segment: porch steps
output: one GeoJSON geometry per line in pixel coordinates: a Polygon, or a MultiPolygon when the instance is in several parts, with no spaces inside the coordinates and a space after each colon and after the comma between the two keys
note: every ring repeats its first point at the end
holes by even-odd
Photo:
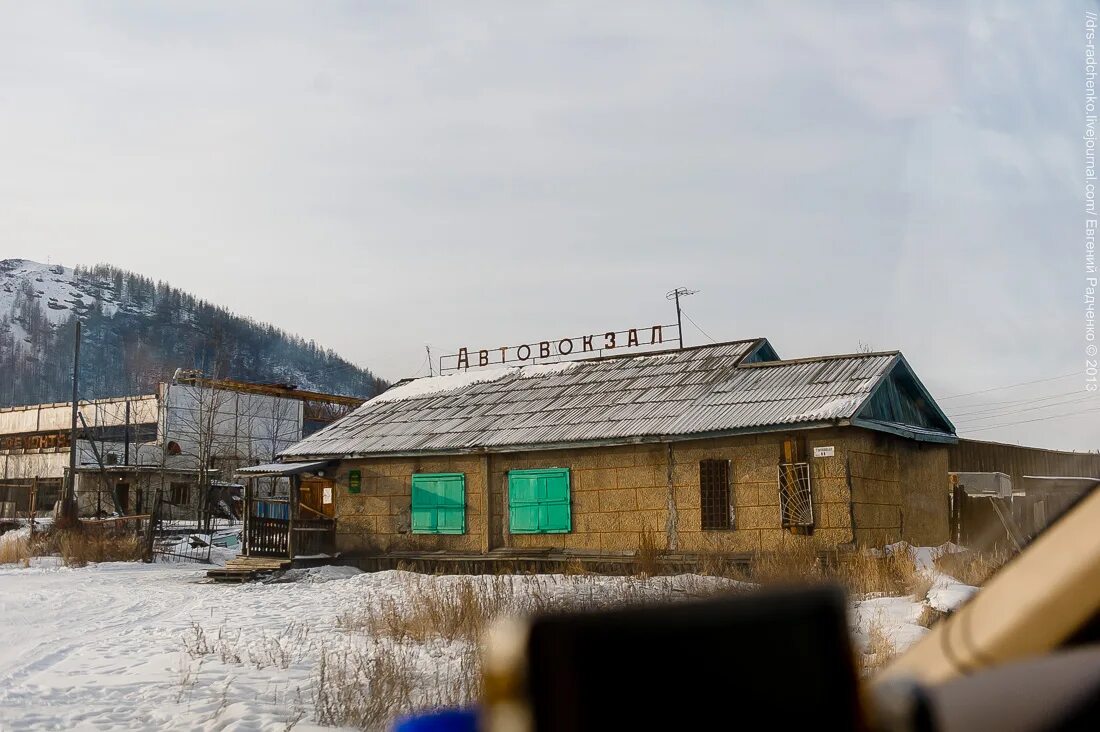
{"type": "Polygon", "coordinates": [[[291,560],[274,557],[238,557],[227,562],[224,568],[210,569],[206,576],[218,582],[234,582],[241,583],[253,580],[261,575],[289,568],[291,564],[291,560]]]}

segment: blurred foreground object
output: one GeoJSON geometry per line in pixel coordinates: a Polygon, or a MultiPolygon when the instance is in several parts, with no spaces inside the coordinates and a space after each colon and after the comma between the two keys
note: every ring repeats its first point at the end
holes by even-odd
{"type": "Polygon", "coordinates": [[[771,716],[785,727],[817,725],[826,719],[833,728],[862,729],[854,658],[848,634],[845,596],[839,588],[823,587],[763,591],[706,601],[537,618],[529,625],[512,622],[494,630],[485,661],[484,728],[493,732],[551,732],[578,730],[702,728],[722,719],[729,724],[771,716]]]}

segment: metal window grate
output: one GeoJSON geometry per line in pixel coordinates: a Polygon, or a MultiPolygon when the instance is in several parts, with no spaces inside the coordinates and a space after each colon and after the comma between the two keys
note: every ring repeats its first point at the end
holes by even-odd
{"type": "Polygon", "coordinates": [[[778,481],[780,497],[781,523],[783,528],[802,527],[814,527],[810,472],[809,463],[781,463],[778,468],[778,481]]]}
{"type": "Polygon", "coordinates": [[[720,530],[733,528],[733,515],[730,498],[730,464],[728,460],[702,460],[700,464],[700,478],[701,520],[702,530],[720,530]]]}

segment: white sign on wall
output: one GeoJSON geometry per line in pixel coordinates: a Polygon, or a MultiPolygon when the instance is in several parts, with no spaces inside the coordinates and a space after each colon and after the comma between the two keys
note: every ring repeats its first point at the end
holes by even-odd
{"type": "Polygon", "coordinates": [[[814,447],[813,453],[815,458],[833,457],[835,453],[835,446],[825,446],[823,447],[814,447]]]}
{"type": "Polygon", "coordinates": [[[325,486],[323,489],[323,504],[333,504],[333,490],[332,486],[325,486]]]}

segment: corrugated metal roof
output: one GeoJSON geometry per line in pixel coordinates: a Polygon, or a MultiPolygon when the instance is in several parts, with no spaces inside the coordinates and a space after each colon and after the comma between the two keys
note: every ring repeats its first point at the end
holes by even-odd
{"type": "Polygon", "coordinates": [[[312,472],[325,468],[328,464],[328,460],[321,461],[278,463],[271,463],[240,468],[235,471],[236,474],[251,477],[282,476],[300,474],[306,472],[312,472]]]}
{"type": "Polygon", "coordinates": [[[512,448],[728,432],[776,426],[816,423],[852,418],[899,358],[897,353],[864,354],[739,365],[763,341],[759,339],[687,349],[661,354],[573,362],[567,365],[533,366],[415,380],[371,400],[346,417],[282,452],[283,458],[458,451],[491,448],[512,448]]]}

